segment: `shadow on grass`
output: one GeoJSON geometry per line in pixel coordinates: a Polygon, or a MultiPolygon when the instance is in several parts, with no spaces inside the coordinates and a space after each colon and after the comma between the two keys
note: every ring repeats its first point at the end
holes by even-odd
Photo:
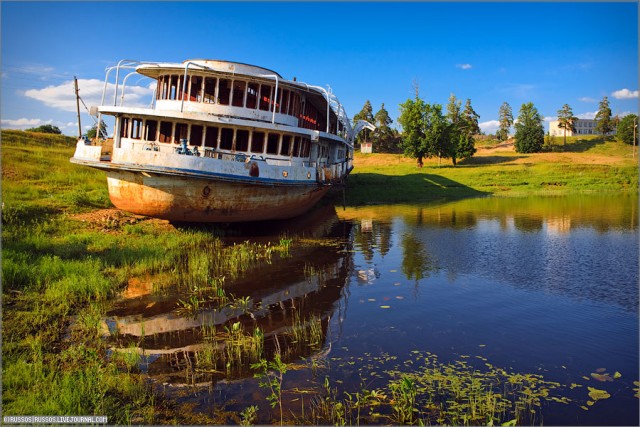
{"type": "Polygon", "coordinates": [[[436,201],[452,201],[467,198],[485,196],[489,193],[479,191],[460,183],[438,175],[426,173],[418,173],[401,176],[393,176],[371,173],[358,173],[350,176],[346,187],[344,203],[349,206],[372,204],[411,203],[422,203],[436,201]]]}
{"type": "Polygon", "coordinates": [[[592,149],[598,145],[602,145],[606,142],[605,138],[601,137],[596,138],[589,138],[579,139],[569,142],[565,145],[562,145],[562,141],[554,146],[554,148],[558,147],[559,151],[567,152],[580,153],[588,151],[592,149]]]}
{"type": "Polygon", "coordinates": [[[473,167],[474,166],[493,164],[509,163],[519,159],[525,158],[527,156],[520,156],[508,155],[504,156],[496,155],[490,156],[481,156],[473,157],[459,161],[457,166],[473,167]]]}

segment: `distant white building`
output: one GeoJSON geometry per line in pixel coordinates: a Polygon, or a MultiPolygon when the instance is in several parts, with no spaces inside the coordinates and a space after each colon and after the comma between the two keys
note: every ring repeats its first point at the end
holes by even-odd
{"type": "MultiPolygon", "coordinates": [[[[576,131],[575,133],[568,129],[567,128],[566,134],[567,136],[582,135],[596,135],[600,133],[596,129],[597,121],[593,119],[577,119],[574,124],[576,131]]],[[[549,129],[550,135],[555,136],[564,136],[565,129],[559,127],[559,121],[551,121],[549,124],[549,129]]],[[[614,135],[616,132],[615,128],[612,132],[608,133],[608,135],[614,135]]]]}

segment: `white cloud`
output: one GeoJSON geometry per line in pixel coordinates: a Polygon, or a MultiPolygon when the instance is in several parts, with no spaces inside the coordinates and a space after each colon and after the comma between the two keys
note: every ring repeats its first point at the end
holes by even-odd
{"type": "Polygon", "coordinates": [[[3,128],[10,128],[19,129],[33,127],[41,125],[50,123],[51,122],[46,122],[40,119],[33,119],[21,118],[19,119],[3,119],[0,121],[3,128]]]}
{"type": "Polygon", "coordinates": [[[557,116],[547,116],[543,118],[543,121],[548,123],[549,122],[557,120],[557,116]]]}
{"type": "Polygon", "coordinates": [[[595,119],[595,117],[597,113],[597,111],[595,112],[588,112],[580,114],[577,114],[576,117],[580,119],[595,119]]]}
{"type": "Polygon", "coordinates": [[[626,88],[616,91],[612,92],[612,96],[617,99],[631,99],[638,98],[639,94],[638,90],[632,91],[626,88]]]}
{"type": "Polygon", "coordinates": [[[472,68],[472,65],[467,63],[463,64],[457,64],[456,67],[465,70],[467,70],[472,68]]]}
{"type": "Polygon", "coordinates": [[[593,98],[589,97],[582,97],[577,99],[582,102],[592,103],[597,102],[597,100],[593,98]]]}
{"type": "Polygon", "coordinates": [[[480,129],[486,134],[493,134],[499,129],[500,125],[499,121],[497,120],[489,120],[491,121],[486,121],[479,124],[480,129]]]}
{"type": "MultiPolygon", "coordinates": [[[[50,86],[40,89],[31,89],[24,92],[27,97],[35,99],[50,107],[69,112],[76,112],[76,107],[75,90],[73,81],[68,81],[56,86],[50,86]]],[[[79,94],[87,107],[100,104],[104,85],[104,82],[96,79],[78,79],[79,94]]],[[[128,85],[125,90],[125,105],[133,107],[139,107],[148,106],[151,100],[155,86],[155,81],[146,87],[140,86],[132,86],[128,85]]],[[[105,102],[112,102],[115,85],[108,82],[105,102]]],[[[117,103],[120,104],[121,84],[118,89],[117,103]]]]}

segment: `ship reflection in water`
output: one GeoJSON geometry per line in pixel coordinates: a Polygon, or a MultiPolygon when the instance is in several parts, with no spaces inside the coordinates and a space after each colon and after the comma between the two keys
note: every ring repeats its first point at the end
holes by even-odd
{"type": "Polygon", "coordinates": [[[226,231],[237,236],[228,240],[242,239],[242,235],[251,235],[253,240],[276,238],[283,235],[304,239],[304,243],[292,249],[288,256],[254,266],[237,280],[224,282],[224,289],[232,296],[222,303],[209,301],[195,312],[181,312],[181,302],[188,297],[176,291],[153,292],[152,280],[130,280],[128,288],[104,319],[104,329],[113,352],[140,354],[139,368],[158,384],[171,387],[196,386],[211,386],[221,380],[230,381],[254,376],[251,364],[263,359],[271,360],[277,351],[285,363],[298,362],[304,359],[323,356],[331,350],[331,344],[326,344],[331,319],[337,316],[337,325],[344,314],[344,291],[352,266],[349,238],[351,223],[339,221],[334,208],[329,206],[315,210],[304,220],[245,225],[226,231]],[[265,235],[257,237],[261,229],[265,235]]]}

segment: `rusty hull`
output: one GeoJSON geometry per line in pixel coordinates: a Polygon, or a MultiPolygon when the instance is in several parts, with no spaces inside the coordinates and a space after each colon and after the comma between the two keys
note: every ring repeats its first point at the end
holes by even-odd
{"type": "Polygon", "coordinates": [[[110,198],[113,204],[118,208],[132,213],[160,218],[178,222],[243,222],[291,218],[300,215],[309,209],[325,195],[329,186],[320,186],[315,183],[308,185],[281,186],[276,184],[260,185],[253,183],[235,183],[209,179],[191,178],[143,172],[117,171],[106,171],[110,198]]]}

